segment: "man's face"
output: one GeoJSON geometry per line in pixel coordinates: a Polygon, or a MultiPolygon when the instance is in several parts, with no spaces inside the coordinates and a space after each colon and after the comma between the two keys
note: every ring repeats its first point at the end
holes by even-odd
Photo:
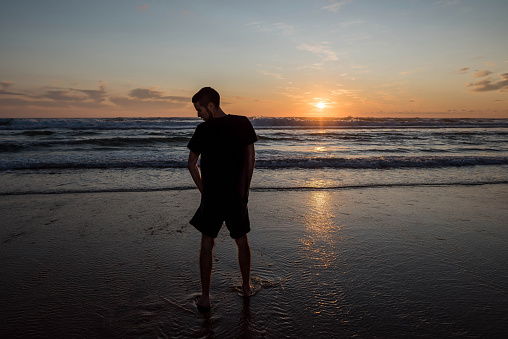
{"type": "Polygon", "coordinates": [[[202,118],[205,122],[206,121],[210,119],[213,118],[212,113],[207,107],[203,106],[200,105],[199,102],[195,102],[197,103],[194,103],[194,106],[197,111],[198,115],[198,117],[202,118]]]}

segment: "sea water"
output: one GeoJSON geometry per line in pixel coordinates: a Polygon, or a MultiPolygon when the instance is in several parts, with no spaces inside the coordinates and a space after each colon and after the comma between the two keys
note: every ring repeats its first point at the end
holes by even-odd
{"type": "MultiPolygon", "coordinates": [[[[491,184],[508,182],[508,119],[452,119],[340,118],[278,118],[256,117],[251,119],[259,140],[256,144],[256,167],[252,185],[253,190],[329,189],[354,187],[436,185],[491,184]]],[[[0,194],[88,192],[171,190],[195,189],[186,168],[188,151],[186,146],[200,120],[196,118],[120,118],[116,119],[0,119],[0,194]]]]}

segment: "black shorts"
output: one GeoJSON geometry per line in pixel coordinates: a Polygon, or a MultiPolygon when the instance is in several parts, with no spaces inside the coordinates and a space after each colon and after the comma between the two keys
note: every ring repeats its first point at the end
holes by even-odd
{"type": "Polygon", "coordinates": [[[190,221],[193,226],[203,234],[213,238],[216,238],[224,222],[225,222],[232,238],[237,239],[242,237],[250,231],[250,222],[249,218],[246,198],[236,197],[222,197],[212,196],[206,197],[202,195],[200,205],[194,216],[190,221]]]}

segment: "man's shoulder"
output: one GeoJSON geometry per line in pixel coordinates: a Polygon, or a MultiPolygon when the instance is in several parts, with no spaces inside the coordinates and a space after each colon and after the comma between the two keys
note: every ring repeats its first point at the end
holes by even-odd
{"type": "Polygon", "coordinates": [[[201,122],[196,126],[195,131],[199,131],[204,129],[207,126],[206,121],[202,121],[204,122],[201,122]]]}
{"type": "Polygon", "coordinates": [[[250,121],[248,117],[240,115],[235,115],[229,114],[227,117],[232,121],[242,123],[249,123],[250,125],[250,121]]]}

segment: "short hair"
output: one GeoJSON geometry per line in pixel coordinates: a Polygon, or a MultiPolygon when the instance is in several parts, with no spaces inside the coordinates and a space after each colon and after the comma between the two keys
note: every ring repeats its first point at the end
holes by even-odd
{"type": "Polygon", "coordinates": [[[199,105],[205,107],[211,102],[215,105],[216,108],[219,108],[220,104],[220,96],[218,92],[212,88],[210,87],[204,87],[195,94],[192,98],[192,102],[195,103],[199,102],[199,105]]]}

